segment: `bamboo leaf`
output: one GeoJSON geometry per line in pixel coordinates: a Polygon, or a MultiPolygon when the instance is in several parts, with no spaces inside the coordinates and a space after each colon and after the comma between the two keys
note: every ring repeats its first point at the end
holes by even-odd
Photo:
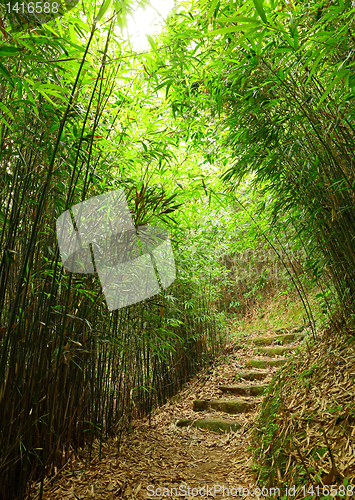
{"type": "Polygon", "coordinates": [[[306,84],[308,84],[308,83],[312,77],[316,70],[319,63],[323,56],[324,56],[323,51],[321,51],[317,58],[312,66],[311,70],[308,77],[306,81],[306,84]]]}
{"type": "Polygon", "coordinates": [[[255,29],[255,25],[254,23],[252,24],[241,24],[237,26],[234,26],[213,30],[205,34],[203,34],[199,37],[201,37],[216,35],[221,34],[232,33],[240,31],[244,31],[247,32],[252,30],[250,29],[255,29]]]}
{"type": "Polygon", "coordinates": [[[148,41],[154,52],[158,51],[156,50],[156,46],[153,38],[149,35],[147,35],[147,37],[148,41]]]}
{"type": "Polygon", "coordinates": [[[50,90],[62,93],[66,93],[67,91],[67,89],[55,84],[49,84],[45,83],[47,84],[35,84],[33,88],[36,90],[44,90],[48,91],[50,90]]]}
{"type": "Polygon", "coordinates": [[[114,0],[104,0],[104,1],[96,18],[95,17],[95,22],[99,22],[103,17],[111,6],[113,1],[114,0]]]}
{"type": "Polygon", "coordinates": [[[265,24],[266,23],[268,22],[267,19],[264,9],[262,5],[262,1],[260,0],[253,0],[255,7],[259,15],[265,24]]]}
{"type": "Polygon", "coordinates": [[[12,86],[14,86],[14,82],[13,81],[11,75],[4,65],[1,62],[0,65],[0,74],[2,74],[9,82],[12,86]]]}
{"type": "Polygon", "coordinates": [[[213,0],[211,3],[210,7],[208,11],[207,16],[209,18],[211,17],[216,7],[219,0],[213,0]]]}
{"type": "Polygon", "coordinates": [[[9,109],[4,103],[0,102],[0,110],[4,113],[8,115],[11,119],[15,119],[14,118],[13,114],[9,109]]]}
{"type": "Polygon", "coordinates": [[[225,23],[229,22],[238,23],[244,22],[249,23],[261,24],[259,20],[251,17],[239,16],[234,16],[232,17],[221,17],[216,19],[216,22],[221,23],[219,22],[225,23]]]}
{"type": "Polygon", "coordinates": [[[347,71],[343,71],[334,78],[334,80],[332,80],[326,88],[319,101],[317,106],[318,108],[323,101],[324,101],[335,86],[337,82],[343,78],[347,73],[347,71]]]}
{"type": "Polygon", "coordinates": [[[17,47],[9,46],[2,46],[0,49],[0,57],[9,57],[17,55],[19,51],[23,50],[17,47]]]}

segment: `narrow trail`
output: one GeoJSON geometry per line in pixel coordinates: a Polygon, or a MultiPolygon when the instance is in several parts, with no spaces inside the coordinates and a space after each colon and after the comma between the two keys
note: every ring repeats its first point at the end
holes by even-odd
{"type": "Polygon", "coordinates": [[[190,499],[208,494],[216,499],[237,496],[244,499],[255,498],[256,478],[251,469],[250,434],[263,397],[262,393],[280,365],[287,363],[287,357],[292,355],[304,336],[302,327],[267,331],[262,334],[255,332],[243,343],[230,343],[212,366],[196,375],[179,394],[154,412],[151,418],[136,422],[132,432],[123,438],[118,453],[118,437],[103,444],[99,461],[100,445],[95,442],[90,461],[88,454],[76,458],[45,485],[45,500],[97,498],[101,500],[162,498],[172,496],[190,499]]]}

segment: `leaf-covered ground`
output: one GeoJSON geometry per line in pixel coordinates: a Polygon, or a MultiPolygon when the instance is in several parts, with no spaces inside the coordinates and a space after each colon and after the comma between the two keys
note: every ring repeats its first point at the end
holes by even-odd
{"type": "MultiPolygon", "coordinates": [[[[192,498],[196,492],[193,488],[210,488],[216,498],[223,498],[223,490],[218,492],[218,487],[235,488],[231,493],[236,495],[239,487],[243,498],[252,498],[248,491],[252,492],[256,486],[251,471],[251,455],[248,449],[251,429],[257,412],[232,416],[242,426],[238,431],[222,434],[206,430],[193,428],[180,428],[175,425],[180,418],[205,418],[225,415],[218,412],[193,412],[192,408],[194,399],[221,397],[218,386],[230,382],[237,370],[243,368],[253,349],[245,344],[242,350],[234,345],[227,346],[224,355],[211,367],[200,373],[190,381],[179,395],[162,407],[156,410],[150,419],[135,422],[133,432],[124,436],[118,452],[118,438],[103,443],[99,461],[100,443],[95,442],[90,461],[88,452],[84,452],[79,456],[72,459],[70,463],[51,480],[46,482],[44,499],[48,500],[93,498],[105,500],[111,500],[119,498],[163,498],[163,494],[151,496],[149,492],[156,492],[158,488],[177,488],[179,497],[192,498]]],[[[276,368],[271,368],[269,379],[276,368]]],[[[226,489],[224,496],[228,496],[226,489]]]]}
{"type": "MultiPolygon", "coordinates": [[[[307,485],[307,490],[312,491],[312,486],[335,485],[337,489],[341,485],[355,485],[355,330],[339,331],[333,328],[318,333],[316,341],[303,349],[294,359],[292,364],[283,368],[273,382],[266,399],[261,409],[259,429],[255,434],[254,444],[262,467],[260,475],[264,482],[276,484],[287,484],[307,485]]],[[[349,487],[351,496],[355,495],[355,487],[349,487]]]]}
{"type": "MultiPolygon", "coordinates": [[[[180,393],[154,412],[150,419],[134,422],[132,433],[125,435],[119,444],[119,437],[103,443],[95,442],[90,456],[88,449],[75,457],[45,485],[44,500],[97,498],[101,500],[163,498],[170,496],[191,499],[201,495],[219,498],[267,498],[259,490],[256,495],[257,477],[252,471],[252,453],[259,449],[259,461],[263,464],[257,476],[269,487],[280,487],[281,496],[274,489],[268,497],[275,498],[285,495],[286,485],[300,484],[300,479],[308,488],[310,484],[342,484],[345,477],[353,484],[355,459],[354,454],[354,335],[330,335],[329,331],[319,333],[318,342],[312,344],[309,336],[293,361],[282,369],[272,385],[260,415],[257,407],[253,412],[227,416],[242,425],[239,430],[225,434],[189,427],[176,427],[177,420],[222,417],[227,415],[215,411],[193,412],[193,402],[197,399],[220,399],[222,395],[219,387],[234,381],[236,372],[244,369],[248,360],[255,355],[255,347],[245,337],[226,346],[225,352],[212,366],[202,371],[189,382],[180,393]],[[282,386],[282,397],[277,389],[282,386]]],[[[270,381],[278,368],[270,367],[263,383],[270,381]]],[[[294,500],[303,498],[302,492],[298,487],[294,500]]],[[[249,335],[259,342],[263,339],[255,332],[249,335]]],[[[261,401],[262,397],[245,399],[261,401]]],[[[271,338],[275,331],[265,335],[271,338]]],[[[236,396],[223,395],[223,399],[236,396]]]]}

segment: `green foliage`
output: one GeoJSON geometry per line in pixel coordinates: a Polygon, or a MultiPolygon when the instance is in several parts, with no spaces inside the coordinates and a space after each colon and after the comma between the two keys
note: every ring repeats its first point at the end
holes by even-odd
{"type": "MultiPolygon", "coordinates": [[[[223,264],[214,265],[211,272],[203,267],[203,262],[218,263],[218,251],[211,246],[216,230],[212,226],[200,242],[200,224],[197,215],[193,224],[188,214],[195,212],[198,194],[203,190],[195,157],[185,165],[188,150],[180,151],[175,128],[160,98],[147,95],[147,82],[135,75],[141,64],[125,42],[114,36],[107,21],[111,7],[105,2],[101,7],[89,4],[85,21],[75,8],[59,21],[26,32],[2,31],[0,78],[0,136],[1,248],[2,252],[0,306],[1,312],[0,365],[0,487],[5,499],[22,496],[31,480],[42,479],[59,465],[69,450],[129,429],[132,419],[151,412],[154,406],[162,404],[178,390],[183,382],[218,352],[223,341],[224,316],[218,306],[221,290],[218,279],[223,273],[223,264]],[[169,228],[175,249],[178,278],[169,290],[141,303],[108,314],[97,276],[68,274],[61,266],[55,235],[55,220],[68,206],[117,187],[125,189],[135,225],[156,224],[169,228]],[[187,199],[191,200],[176,229],[175,214],[187,199]],[[187,184],[182,190],[175,181],[180,169],[179,183],[187,184]],[[94,17],[99,24],[91,24],[94,17]]],[[[127,2],[116,18],[118,25],[129,11],[127,2]]],[[[209,208],[202,207],[200,215],[206,218],[209,208]]]]}
{"type": "MultiPolygon", "coordinates": [[[[316,2],[281,5],[276,2],[184,1],[176,4],[161,35],[149,39],[151,51],[136,55],[119,33],[128,16],[147,1],[86,0],[60,18],[41,26],[34,24],[18,32],[0,12],[0,219],[1,223],[0,308],[0,450],[1,488],[9,498],[23,496],[28,480],[42,477],[58,463],[57,450],[68,450],[129,428],[134,417],[150,413],[154,405],[164,403],[194,371],[219,352],[227,315],[253,311],[277,290],[285,295],[292,322],[301,315],[298,304],[292,306],[294,288],[298,291],[313,329],[312,301],[307,301],[307,291],[316,285],[323,318],[339,304],[335,294],[351,306],[355,294],[354,267],[354,83],[352,55],[353,10],[348,2],[336,2],[322,9],[316,2]],[[161,225],[169,229],[176,259],[177,279],[168,290],[142,303],[108,314],[97,276],[68,274],[62,269],[55,236],[55,220],[69,206],[119,187],[125,191],[135,225],[161,225]],[[22,464],[30,464],[19,481],[22,464]]],[[[276,384],[274,405],[263,410],[264,439],[257,453],[271,446],[281,465],[284,461],[281,443],[273,443],[279,389],[276,384]]],[[[306,386],[311,373],[303,375],[306,386]]]]}
{"type": "Polygon", "coordinates": [[[184,3],[171,17],[168,28],[160,37],[159,58],[149,60],[151,71],[155,75],[156,89],[166,88],[174,115],[183,118],[187,125],[186,135],[196,147],[204,150],[206,158],[211,164],[228,166],[223,178],[232,188],[248,175],[265,195],[265,199],[260,205],[260,213],[266,213],[266,228],[279,237],[280,233],[288,237],[280,242],[287,245],[291,238],[307,253],[303,269],[318,279],[328,274],[327,287],[330,279],[343,303],[351,305],[354,295],[354,254],[352,250],[353,233],[354,171],[351,158],[354,145],[354,86],[351,39],[343,34],[353,32],[353,12],[349,2],[338,2],[326,9],[319,9],[317,3],[300,3],[279,7],[276,2],[234,4],[224,1],[211,10],[206,2],[184,3]],[[163,52],[167,61],[163,71],[159,68],[163,52]]]}

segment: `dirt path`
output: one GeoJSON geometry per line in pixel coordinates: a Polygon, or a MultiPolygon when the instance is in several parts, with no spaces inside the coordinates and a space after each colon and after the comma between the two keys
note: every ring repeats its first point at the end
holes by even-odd
{"type": "MultiPolygon", "coordinates": [[[[117,438],[103,444],[99,461],[100,444],[95,442],[90,463],[86,454],[74,460],[51,481],[46,482],[44,500],[97,498],[101,500],[162,498],[172,496],[190,499],[201,496],[208,496],[216,498],[255,498],[255,478],[251,470],[250,435],[257,413],[257,404],[250,412],[226,416],[242,426],[237,430],[225,434],[193,427],[179,427],[175,424],[182,419],[226,418],[225,413],[209,409],[196,413],[193,409],[195,400],[235,399],[235,394],[221,394],[219,386],[233,383],[236,374],[245,368],[255,356],[255,345],[245,343],[241,345],[229,345],[222,356],[208,369],[195,376],[180,393],[165,405],[154,412],[150,424],[148,420],[136,422],[133,431],[122,440],[119,453],[117,438]]],[[[267,367],[263,384],[270,380],[278,367],[267,367]]],[[[259,403],[262,396],[244,396],[243,401],[259,403]]],[[[251,385],[260,383],[252,380],[251,385]]],[[[257,359],[266,359],[259,355],[257,359]]]]}

